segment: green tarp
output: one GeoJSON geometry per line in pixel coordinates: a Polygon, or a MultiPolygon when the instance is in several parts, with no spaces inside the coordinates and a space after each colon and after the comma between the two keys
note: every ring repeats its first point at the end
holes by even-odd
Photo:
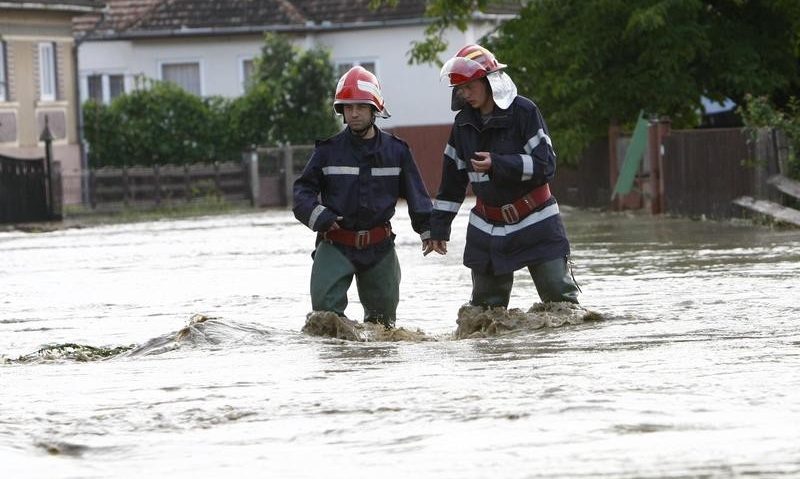
{"type": "Polygon", "coordinates": [[[625,155],[624,161],[616,182],[611,198],[613,200],[615,196],[628,194],[632,190],[635,178],[641,164],[647,143],[648,129],[649,122],[645,118],[641,110],[628,148],[625,155]]]}

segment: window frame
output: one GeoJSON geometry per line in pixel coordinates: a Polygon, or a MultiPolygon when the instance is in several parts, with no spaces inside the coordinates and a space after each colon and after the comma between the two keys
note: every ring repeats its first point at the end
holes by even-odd
{"type": "Polygon", "coordinates": [[[39,100],[45,102],[53,102],[57,100],[58,96],[57,85],[58,85],[57,58],[56,60],[57,50],[55,42],[38,42],[39,84],[39,100]]]}
{"type": "MultiPolygon", "coordinates": [[[[104,98],[108,97],[108,104],[118,97],[127,94],[126,79],[126,75],[122,73],[106,73],[104,76],[108,85],[107,94],[104,90],[104,98]],[[112,79],[117,78],[121,81],[121,91],[116,95],[113,94],[112,83],[112,79]]],[[[106,86],[104,83],[104,88],[106,86]]]]}
{"type": "Polygon", "coordinates": [[[355,66],[362,66],[365,64],[371,64],[375,66],[372,70],[367,69],[377,76],[376,77],[380,78],[379,72],[380,68],[378,58],[376,57],[361,57],[359,58],[349,58],[334,60],[334,69],[339,76],[343,75],[346,71],[355,66]],[[341,68],[344,64],[348,67],[343,72],[339,73],[341,68]]]}
{"type": "Polygon", "coordinates": [[[10,98],[8,74],[7,61],[7,43],[0,39],[0,102],[8,102],[10,98]]]}
{"type": "Polygon", "coordinates": [[[128,75],[123,71],[94,71],[81,74],[81,95],[82,101],[93,100],[103,104],[109,104],[116,98],[129,92],[131,87],[128,81],[128,75]],[[111,87],[113,78],[117,78],[120,82],[121,90],[118,95],[114,96],[111,87]],[[97,81],[96,85],[98,90],[94,92],[100,94],[97,96],[93,96],[92,80],[97,81]]]}
{"type": "Polygon", "coordinates": [[[159,60],[158,63],[158,77],[160,81],[169,81],[164,79],[164,67],[166,66],[188,64],[196,64],[198,67],[198,81],[199,93],[197,93],[190,91],[183,86],[173,82],[174,83],[189,93],[197,95],[201,97],[205,97],[204,67],[204,63],[202,59],[194,58],[175,58],[177,59],[159,60]]]}
{"type": "Polygon", "coordinates": [[[239,68],[239,88],[240,94],[246,93],[248,85],[248,79],[245,64],[251,61],[252,65],[251,75],[255,73],[255,63],[256,57],[252,56],[240,56],[238,64],[239,68]]]}
{"type": "Polygon", "coordinates": [[[103,84],[103,80],[104,74],[100,73],[93,73],[85,75],[86,90],[86,94],[85,96],[86,100],[91,100],[98,101],[101,103],[105,103],[105,94],[103,84]],[[99,98],[92,95],[93,91],[92,85],[93,79],[97,79],[99,84],[97,85],[99,88],[99,98]]]}

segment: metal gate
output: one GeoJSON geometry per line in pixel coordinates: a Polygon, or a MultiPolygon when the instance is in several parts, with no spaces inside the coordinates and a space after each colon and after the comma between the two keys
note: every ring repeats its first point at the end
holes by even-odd
{"type": "Polygon", "coordinates": [[[47,220],[49,216],[47,193],[47,178],[46,163],[44,158],[32,159],[21,159],[0,155],[0,223],[9,223],[47,220]]]}

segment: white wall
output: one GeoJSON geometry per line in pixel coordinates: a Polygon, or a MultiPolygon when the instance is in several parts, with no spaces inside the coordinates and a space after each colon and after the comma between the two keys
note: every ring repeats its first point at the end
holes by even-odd
{"type": "MultiPolygon", "coordinates": [[[[452,123],[453,114],[450,110],[450,88],[439,80],[439,67],[435,65],[408,65],[408,54],[413,40],[420,41],[424,36],[423,27],[402,27],[402,28],[366,30],[318,35],[315,39],[317,43],[330,49],[334,60],[354,58],[377,58],[377,73],[382,86],[384,96],[392,117],[385,120],[380,120],[379,126],[387,127],[452,123]]],[[[450,51],[444,53],[441,59],[445,60],[465,44],[474,41],[477,35],[471,31],[464,32],[451,31],[447,38],[450,44],[450,51]]]]}
{"type": "Polygon", "coordinates": [[[260,36],[252,37],[213,37],[205,39],[174,39],[127,41],[85,42],[79,48],[79,64],[83,99],[86,98],[86,77],[93,74],[108,73],[124,73],[126,77],[126,88],[133,85],[133,79],[137,76],[160,79],[160,65],[164,62],[198,61],[200,63],[202,92],[204,96],[219,95],[233,97],[241,94],[241,85],[240,72],[242,59],[255,57],[259,54],[261,45],[260,36]]]}
{"type": "MultiPolygon", "coordinates": [[[[449,109],[451,89],[439,81],[439,67],[432,65],[407,65],[407,53],[413,41],[423,39],[423,27],[399,27],[345,32],[320,33],[298,41],[298,46],[305,47],[312,43],[328,48],[334,61],[373,60],[377,62],[377,72],[392,117],[378,123],[383,127],[442,124],[451,123],[454,114],[449,109]]],[[[262,42],[261,35],[247,36],[121,41],[84,42],[79,49],[79,61],[82,99],[87,97],[86,79],[88,75],[103,73],[126,74],[126,92],[131,90],[134,76],[141,75],[151,78],[160,78],[160,64],[165,61],[200,61],[202,95],[221,95],[231,97],[241,95],[241,60],[258,56],[262,42]]],[[[446,59],[466,43],[473,42],[490,27],[480,27],[463,33],[453,30],[446,36],[451,46],[441,59],[446,59]]]]}

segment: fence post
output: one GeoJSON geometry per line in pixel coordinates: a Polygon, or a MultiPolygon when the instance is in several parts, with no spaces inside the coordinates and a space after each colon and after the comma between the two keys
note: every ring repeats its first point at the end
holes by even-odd
{"type": "Polygon", "coordinates": [[[282,176],[284,184],[282,202],[284,206],[293,206],[293,177],[294,173],[293,164],[293,152],[294,148],[290,145],[286,145],[284,148],[284,155],[283,174],[282,176]]]}
{"type": "Polygon", "coordinates": [[[214,174],[214,182],[217,193],[220,197],[224,196],[221,186],[220,169],[218,160],[213,162],[214,174]]]}
{"type": "Polygon", "coordinates": [[[88,197],[89,203],[92,209],[95,209],[97,205],[96,192],[96,174],[94,168],[90,168],[88,174],[88,197]]]}
{"type": "Polygon", "coordinates": [[[251,206],[256,207],[260,206],[260,188],[259,165],[259,155],[257,149],[253,148],[252,152],[250,153],[248,162],[250,194],[251,200],[251,206]]]}
{"type": "Polygon", "coordinates": [[[664,213],[665,204],[664,199],[664,182],[662,173],[663,163],[663,139],[670,134],[670,129],[671,123],[669,119],[659,119],[649,125],[648,153],[650,168],[650,190],[651,194],[650,203],[651,214],[660,214],[664,213]]]}
{"type": "Polygon", "coordinates": [[[155,204],[158,206],[161,202],[160,174],[159,174],[160,168],[158,164],[153,165],[154,177],[155,204]]]}
{"type": "Polygon", "coordinates": [[[55,216],[54,206],[53,191],[52,154],[52,143],[53,137],[49,129],[49,116],[45,114],[45,123],[44,128],[40,136],[40,141],[43,141],[45,145],[45,156],[47,172],[47,211],[49,219],[55,216]]]}
{"type": "Polygon", "coordinates": [[[131,196],[130,191],[129,178],[127,165],[123,164],[122,170],[123,204],[127,207],[129,203],[131,196]]]}
{"type": "Polygon", "coordinates": [[[191,202],[192,198],[191,187],[191,179],[190,175],[189,166],[187,163],[184,163],[183,168],[184,174],[184,178],[185,198],[186,202],[191,202]]]}

